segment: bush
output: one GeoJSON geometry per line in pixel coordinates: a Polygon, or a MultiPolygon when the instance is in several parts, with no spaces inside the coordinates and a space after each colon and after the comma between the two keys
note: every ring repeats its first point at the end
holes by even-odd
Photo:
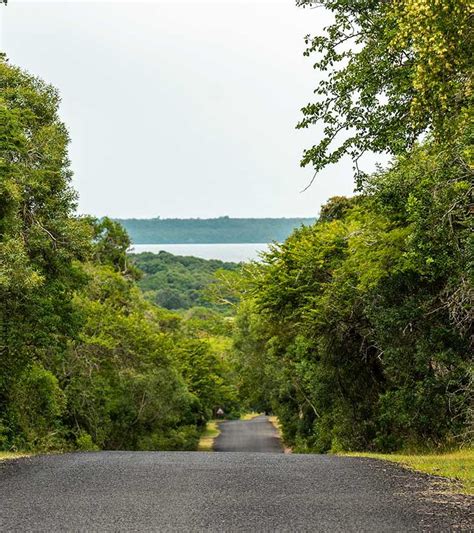
{"type": "Polygon", "coordinates": [[[85,451],[96,451],[100,449],[93,441],[91,436],[87,432],[80,431],[76,438],[76,445],[78,450],[85,451]]]}
{"type": "Polygon", "coordinates": [[[56,447],[62,443],[64,435],[61,424],[61,417],[65,410],[66,404],[64,394],[60,387],[56,376],[39,364],[35,363],[24,371],[21,377],[15,384],[12,391],[12,417],[16,424],[18,431],[16,439],[19,444],[23,443],[27,447],[39,449],[48,449],[56,447]]]}
{"type": "Polygon", "coordinates": [[[142,450],[173,451],[196,451],[199,442],[200,434],[196,427],[197,426],[183,426],[178,429],[171,430],[161,433],[155,433],[143,437],[139,439],[137,449],[142,450]]]}

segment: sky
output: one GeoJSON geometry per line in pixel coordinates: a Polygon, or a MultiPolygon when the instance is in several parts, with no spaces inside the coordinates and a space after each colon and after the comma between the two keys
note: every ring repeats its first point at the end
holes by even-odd
{"type": "Polygon", "coordinates": [[[70,157],[74,173],[73,184],[79,193],[78,212],[119,218],[258,217],[316,217],[321,204],[334,195],[352,195],[354,186],[350,159],[324,170],[307,192],[301,192],[313,176],[311,168],[299,168],[302,151],[322,138],[320,126],[296,131],[301,107],[311,101],[320,75],[312,67],[313,59],[303,57],[305,34],[317,33],[331,20],[322,9],[304,10],[295,6],[294,0],[255,0],[112,2],[54,2],[10,0],[7,6],[0,6],[0,47],[12,62],[58,87],[62,98],[60,113],[71,135],[70,157]]]}

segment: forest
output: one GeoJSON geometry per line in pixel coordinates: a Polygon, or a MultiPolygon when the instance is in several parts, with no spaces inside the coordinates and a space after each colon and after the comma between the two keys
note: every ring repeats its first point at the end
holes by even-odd
{"type": "MultiPolygon", "coordinates": [[[[128,254],[132,262],[142,273],[138,284],[147,299],[161,307],[172,310],[181,310],[196,307],[205,307],[220,312],[230,312],[232,308],[230,304],[224,305],[214,301],[210,297],[212,286],[217,283],[217,276],[221,271],[236,272],[240,270],[240,264],[215,260],[208,260],[191,256],[177,256],[161,250],[158,254],[145,252],[138,254],[128,254]]],[[[232,303],[236,303],[235,299],[232,303]]]]}
{"type": "Polygon", "coordinates": [[[302,225],[309,225],[314,222],[315,218],[230,218],[225,216],[211,219],[114,219],[125,228],[130,236],[132,243],[137,244],[190,244],[201,243],[205,244],[216,243],[266,243],[274,241],[283,242],[293,230],[302,225]]]}
{"type": "Polygon", "coordinates": [[[333,452],[353,450],[449,449],[473,443],[473,259],[472,6],[465,0],[441,2],[297,1],[302,8],[321,5],[332,12],[333,20],[322,34],[306,37],[306,55],[314,60],[314,69],[325,73],[314,92],[314,100],[303,107],[299,129],[322,125],[318,141],[304,152],[301,164],[312,169],[317,180],[321,170],[346,158],[353,159],[355,196],[330,198],[322,207],[318,221],[286,220],[285,234],[265,233],[276,226],[262,222],[262,232],[237,230],[241,240],[230,240],[233,219],[221,218],[219,236],[214,223],[192,221],[197,230],[186,234],[211,242],[275,242],[260,262],[237,265],[159,254],[127,255],[131,242],[157,242],[124,222],[77,215],[68,151],[69,135],[59,116],[60,93],[51,85],[0,58],[0,450],[192,450],[218,406],[231,418],[244,410],[271,411],[279,417],[285,442],[297,452],[333,452]],[[391,156],[391,163],[369,174],[362,170],[366,152],[391,156]]]}
{"type": "Polygon", "coordinates": [[[473,443],[473,243],[472,6],[461,0],[442,2],[335,2],[298,2],[305,7],[323,5],[332,11],[335,19],[323,35],[307,36],[307,56],[315,58],[315,69],[327,72],[315,91],[316,101],[303,107],[300,129],[324,124],[324,138],[304,152],[302,165],[311,165],[317,172],[345,156],[353,159],[357,194],[352,198],[331,198],[322,208],[316,224],[296,230],[284,243],[274,245],[261,264],[248,265],[235,290],[242,295],[237,317],[235,346],[247,397],[256,410],[271,409],[278,415],[286,442],[298,451],[321,452],[351,450],[397,450],[444,449],[473,443]],[[361,171],[361,159],[366,152],[391,154],[391,164],[369,175],[361,171]]]}
{"type": "Polygon", "coordinates": [[[182,316],[148,302],[137,285],[141,273],[126,254],[130,244],[129,236],[118,223],[106,218],[80,217],[75,214],[76,194],[70,185],[71,174],[67,155],[68,133],[58,116],[59,95],[55,89],[41,80],[9,64],[4,56],[0,62],[0,199],[1,264],[0,287],[1,322],[0,383],[0,449],[41,451],[80,449],[183,450],[196,448],[200,433],[218,405],[230,416],[238,414],[236,380],[230,361],[228,327],[223,317],[209,309],[195,309],[182,316]]]}

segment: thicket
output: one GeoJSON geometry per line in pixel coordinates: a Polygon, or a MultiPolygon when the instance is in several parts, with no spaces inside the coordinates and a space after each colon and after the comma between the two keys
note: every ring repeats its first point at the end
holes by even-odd
{"type": "MultiPolygon", "coordinates": [[[[472,234],[469,222],[470,185],[464,166],[440,161],[436,150],[428,144],[417,149],[390,169],[371,178],[360,195],[355,197],[335,216],[324,216],[312,227],[296,231],[287,241],[267,254],[263,263],[247,269],[247,295],[237,318],[238,332],[236,342],[242,373],[246,378],[254,407],[274,409],[282,423],[286,440],[301,450],[395,450],[404,447],[451,445],[467,440],[472,396],[472,289],[468,281],[472,272],[472,234]]],[[[335,198],[324,211],[331,213],[340,200],[335,198]]]]}
{"type": "Polygon", "coordinates": [[[307,56],[317,55],[316,69],[327,72],[315,92],[318,100],[305,106],[301,128],[318,122],[324,124],[324,139],[305,152],[302,164],[312,164],[317,172],[347,154],[353,158],[358,194],[352,198],[335,198],[322,208],[320,219],[311,227],[296,230],[282,245],[274,245],[262,263],[248,267],[239,287],[243,299],[238,312],[235,345],[240,371],[252,407],[274,410],[282,423],[285,440],[299,451],[372,450],[390,451],[402,448],[443,447],[473,442],[473,206],[472,54],[472,8],[462,0],[443,2],[348,2],[337,0],[320,2],[298,2],[304,5],[323,5],[333,13],[335,19],[322,35],[307,38],[307,56]],[[393,153],[394,159],[388,168],[367,177],[360,169],[360,158],[366,150],[393,153]]]}
{"type": "Polygon", "coordinates": [[[68,133],[58,117],[59,96],[54,88],[8,63],[2,55],[0,59],[0,332],[0,449],[46,450],[51,449],[195,449],[201,429],[217,407],[223,406],[228,414],[238,410],[233,371],[227,357],[226,324],[213,316],[209,327],[204,311],[190,311],[183,317],[147,302],[136,283],[140,273],[125,255],[131,241],[121,226],[108,219],[100,220],[75,215],[75,194],[70,185],[71,174],[67,155],[68,133]]]}

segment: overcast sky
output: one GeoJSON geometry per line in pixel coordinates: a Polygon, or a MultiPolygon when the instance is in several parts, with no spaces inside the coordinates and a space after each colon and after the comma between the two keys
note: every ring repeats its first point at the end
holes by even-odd
{"type": "Polygon", "coordinates": [[[75,186],[80,193],[79,211],[100,216],[127,217],[214,217],[315,216],[329,196],[352,193],[353,183],[350,160],[326,170],[306,193],[300,193],[312,176],[311,168],[301,169],[298,164],[303,148],[314,144],[320,136],[318,128],[295,130],[301,107],[310,101],[319,75],[312,68],[312,60],[303,57],[305,34],[318,32],[329,20],[323,10],[303,10],[295,7],[293,0],[128,2],[29,2],[10,0],[7,7],[0,6],[0,45],[12,62],[58,86],[62,97],[61,114],[73,138],[70,150],[75,186]]]}

